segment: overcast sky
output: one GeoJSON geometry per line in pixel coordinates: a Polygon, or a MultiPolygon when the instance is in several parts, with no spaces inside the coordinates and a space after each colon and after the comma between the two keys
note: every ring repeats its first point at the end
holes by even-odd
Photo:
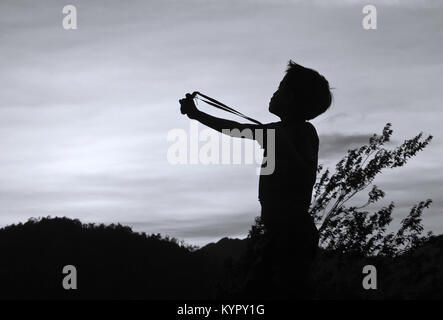
{"type": "MultiPolygon", "coordinates": [[[[397,220],[409,212],[409,208],[419,201],[430,198],[435,201],[424,217],[425,229],[443,233],[443,162],[442,135],[443,61],[443,3],[436,1],[369,1],[377,7],[378,30],[362,29],[362,8],[368,1],[225,0],[151,1],[2,1],[0,6],[0,226],[25,221],[30,217],[47,216],[69,216],[85,222],[124,223],[139,231],[164,233],[200,245],[226,236],[243,237],[261,210],[257,199],[258,179],[255,165],[170,165],[165,157],[170,144],[166,138],[169,131],[178,128],[189,130],[189,120],[180,114],[178,100],[187,92],[198,90],[217,98],[264,122],[278,121],[266,111],[269,99],[277,87],[289,59],[317,70],[327,78],[334,89],[334,103],[330,111],[313,121],[321,138],[320,161],[330,166],[344,155],[347,149],[365,142],[372,133],[381,132],[385,123],[392,122],[394,131],[393,141],[398,143],[422,131],[435,137],[431,145],[406,166],[382,175],[376,182],[386,193],[386,202],[395,201],[397,220]],[[77,6],[78,29],[66,31],[62,26],[64,4],[77,6]]],[[[203,107],[216,115],[222,113],[203,107]]]]}

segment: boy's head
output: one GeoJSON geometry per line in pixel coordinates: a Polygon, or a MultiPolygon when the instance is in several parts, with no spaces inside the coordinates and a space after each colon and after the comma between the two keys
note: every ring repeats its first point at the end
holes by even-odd
{"type": "Polygon", "coordinates": [[[273,95],[269,104],[269,111],[278,116],[283,120],[310,120],[325,112],[331,104],[332,100],[332,95],[330,91],[329,84],[327,80],[315,70],[303,67],[290,60],[287,69],[286,74],[280,84],[278,89],[273,95]]]}

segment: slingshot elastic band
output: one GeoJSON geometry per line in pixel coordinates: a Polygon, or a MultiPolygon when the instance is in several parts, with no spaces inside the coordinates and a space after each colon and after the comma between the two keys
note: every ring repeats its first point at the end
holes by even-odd
{"type": "Polygon", "coordinates": [[[212,98],[201,93],[196,91],[192,94],[193,98],[197,99],[215,107],[220,109],[234,114],[252,122],[257,124],[262,125],[262,123],[254,119],[247,116],[232,108],[212,98]]]}

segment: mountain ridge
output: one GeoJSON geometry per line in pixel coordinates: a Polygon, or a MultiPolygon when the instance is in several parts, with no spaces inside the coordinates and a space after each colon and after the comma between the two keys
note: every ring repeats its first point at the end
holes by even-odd
{"type": "MultiPolygon", "coordinates": [[[[66,218],[31,219],[27,222],[0,228],[0,299],[206,299],[217,299],[222,289],[224,297],[228,297],[236,274],[241,274],[245,267],[253,265],[248,259],[249,240],[225,237],[214,243],[210,243],[196,250],[181,244],[176,239],[156,234],[149,235],[133,232],[131,228],[117,224],[105,225],[84,224],[77,220],[66,218]],[[78,275],[78,290],[64,290],[62,286],[64,275],[62,271],[65,265],[75,265],[78,275]]],[[[443,234],[432,238],[421,247],[395,258],[381,257],[354,257],[349,255],[320,250],[314,268],[317,286],[316,299],[437,299],[443,297],[443,234]],[[362,267],[368,264],[376,265],[379,278],[378,290],[370,292],[362,288],[362,267]]]]}

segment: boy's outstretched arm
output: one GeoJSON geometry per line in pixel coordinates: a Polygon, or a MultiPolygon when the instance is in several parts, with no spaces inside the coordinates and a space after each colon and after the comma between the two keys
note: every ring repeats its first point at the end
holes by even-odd
{"type": "Polygon", "coordinates": [[[181,110],[182,114],[187,114],[190,119],[194,119],[207,126],[215,130],[228,135],[232,137],[238,137],[243,138],[254,139],[255,135],[254,133],[256,129],[261,129],[262,126],[255,124],[250,124],[238,123],[238,122],[220,118],[215,117],[208,114],[197,109],[194,102],[192,95],[186,93],[186,98],[179,100],[181,106],[181,110]],[[246,130],[244,130],[249,128],[250,132],[246,130]]]}

